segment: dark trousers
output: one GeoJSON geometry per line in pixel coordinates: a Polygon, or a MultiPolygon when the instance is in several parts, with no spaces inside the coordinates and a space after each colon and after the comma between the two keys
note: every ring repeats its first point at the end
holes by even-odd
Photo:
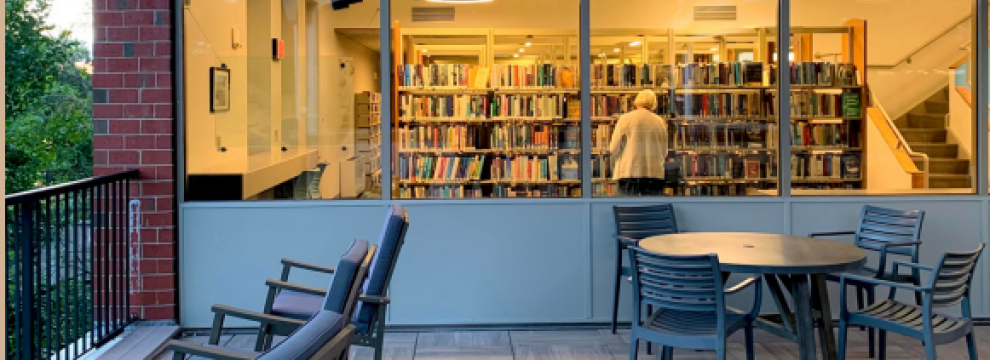
{"type": "Polygon", "coordinates": [[[627,196],[662,196],[664,191],[665,183],[663,179],[651,178],[626,178],[618,180],[620,195],[627,196]]]}

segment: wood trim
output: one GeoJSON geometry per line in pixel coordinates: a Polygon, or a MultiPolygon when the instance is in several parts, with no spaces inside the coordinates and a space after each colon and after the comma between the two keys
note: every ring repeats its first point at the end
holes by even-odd
{"type": "Polygon", "coordinates": [[[969,107],[972,108],[973,104],[972,99],[972,94],[971,89],[968,88],[963,86],[955,86],[956,90],[969,107]]]}
{"type": "Polygon", "coordinates": [[[965,56],[953,64],[948,68],[952,69],[956,69],[962,65],[969,61],[969,56],[965,56]]]}
{"type": "Polygon", "coordinates": [[[799,62],[812,62],[817,61],[814,59],[813,42],[813,34],[809,33],[802,33],[793,35],[798,39],[797,43],[796,60],[799,62]]]}
{"type": "MultiPolygon", "coordinates": [[[[882,136],[885,142],[894,154],[896,159],[905,172],[912,173],[920,172],[914,162],[908,154],[906,150],[897,148],[898,140],[894,130],[886,120],[881,109],[874,107],[870,107],[867,111],[868,117],[878,129],[882,136]]],[[[912,183],[916,183],[915,175],[912,175],[912,183]]],[[[923,186],[923,176],[921,182],[923,186]]]]}

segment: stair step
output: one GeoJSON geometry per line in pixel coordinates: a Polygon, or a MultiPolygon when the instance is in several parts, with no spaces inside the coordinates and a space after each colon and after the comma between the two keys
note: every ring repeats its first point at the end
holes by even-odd
{"type": "MultiPolygon", "coordinates": [[[[969,174],[970,161],[965,159],[929,158],[929,172],[933,174],[944,174],[965,175],[969,174]]],[[[923,161],[916,158],[915,163],[919,170],[923,170],[924,166],[923,161]]]]}
{"type": "Polygon", "coordinates": [[[907,128],[931,128],[944,129],[945,125],[945,115],[925,113],[926,114],[913,114],[909,113],[907,116],[907,128]]]}
{"type": "Polygon", "coordinates": [[[929,188],[971,188],[971,180],[969,175],[956,175],[934,174],[929,174],[929,188]]]}
{"type": "Polygon", "coordinates": [[[949,107],[949,101],[932,100],[928,100],[924,102],[925,108],[928,113],[939,114],[946,114],[950,112],[949,107]]]}
{"type": "Polygon", "coordinates": [[[944,129],[934,129],[912,128],[899,129],[907,142],[940,143],[946,141],[947,131],[944,129]]]}
{"type": "Polygon", "coordinates": [[[953,144],[939,143],[915,142],[909,141],[909,145],[913,151],[927,154],[930,158],[957,158],[958,152],[958,145],[953,144]]]}

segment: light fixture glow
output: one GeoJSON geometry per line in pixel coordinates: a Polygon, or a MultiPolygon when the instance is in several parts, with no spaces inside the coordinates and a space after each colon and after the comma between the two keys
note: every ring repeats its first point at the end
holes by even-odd
{"type": "Polygon", "coordinates": [[[615,52],[619,52],[621,51],[620,48],[614,48],[613,51],[615,52]]]}
{"type": "Polygon", "coordinates": [[[528,47],[532,45],[532,43],[530,42],[526,42],[524,45],[528,47]]]}
{"type": "Polygon", "coordinates": [[[523,48],[521,48],[518,50],[520,53],[525,52],[525,49],[523,48]]]}
{"type": "Polygon", "coordinates": [[[425,0],[428,2],[442,3],[455,4],[463,4],[478,3],[491,2],[495,0],[425,0]]]}
{"type": "Polygon", "coordinates": [[[519,56],[518,52],[517,54],[513,54],[513,57],[518,58],[519,56]]]}
{"type": "Polygon", "coordinates": [[[717,51],[719,50],[716,46],[715,48],[711,48],[711,51],[717,51]]]}
{"type": "Polygon", "coordinates": [[[428,49],[423,49],[420,51],[424,53],[428,52],[428,49]]]}
{"type": "Polygon", "coordinates": [[[628,45],[633,46],[637,46],[641,45],[641,42],[639,41],[634,41],[636,42],[632,42],[628,45]]]}

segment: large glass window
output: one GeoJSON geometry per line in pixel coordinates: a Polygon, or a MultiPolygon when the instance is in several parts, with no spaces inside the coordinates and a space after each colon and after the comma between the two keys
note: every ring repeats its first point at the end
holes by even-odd
{"type": "Polygon", "coordinates": [[[579,4],[577,0],[540,1],[510,0],[468,3],[437,1],[392,0],[395,70],[392,75],[397,88],[388,98],[394,105],[392,198],[408,199],[548,197],[581,197],[579,60],[578,56],[579,4]]]}
{"type": "Polygon", "coordinates": [[[972,0],[900,0],[879,2],[792,0],[790,39],[791,114],[791,174],[793,195],[899,194],[906,193],[972,193],[975,183],[975,124],[965,71],[972,31],[972,0]]]}
{"type": "Polygon", "coordinates": [[[337,12],[331,6],[304,0],[232,0],[228,1],[194,1],[184,7],[185,116],[187,200],[266,200],[369,199],[380,198],[380,109],[378,1],[368,0],[337,12]]]}
{"type": "Polygon", "coordinates": [[[775,107],[775,48],[771,37],[776,23],[776,1],[723,1],[717,6],[687,1],[591,0],[591,17],[591,62],[593,145],[593,196],[719,196],[776,195],[778,186],[778,119],[775,107]]]}

